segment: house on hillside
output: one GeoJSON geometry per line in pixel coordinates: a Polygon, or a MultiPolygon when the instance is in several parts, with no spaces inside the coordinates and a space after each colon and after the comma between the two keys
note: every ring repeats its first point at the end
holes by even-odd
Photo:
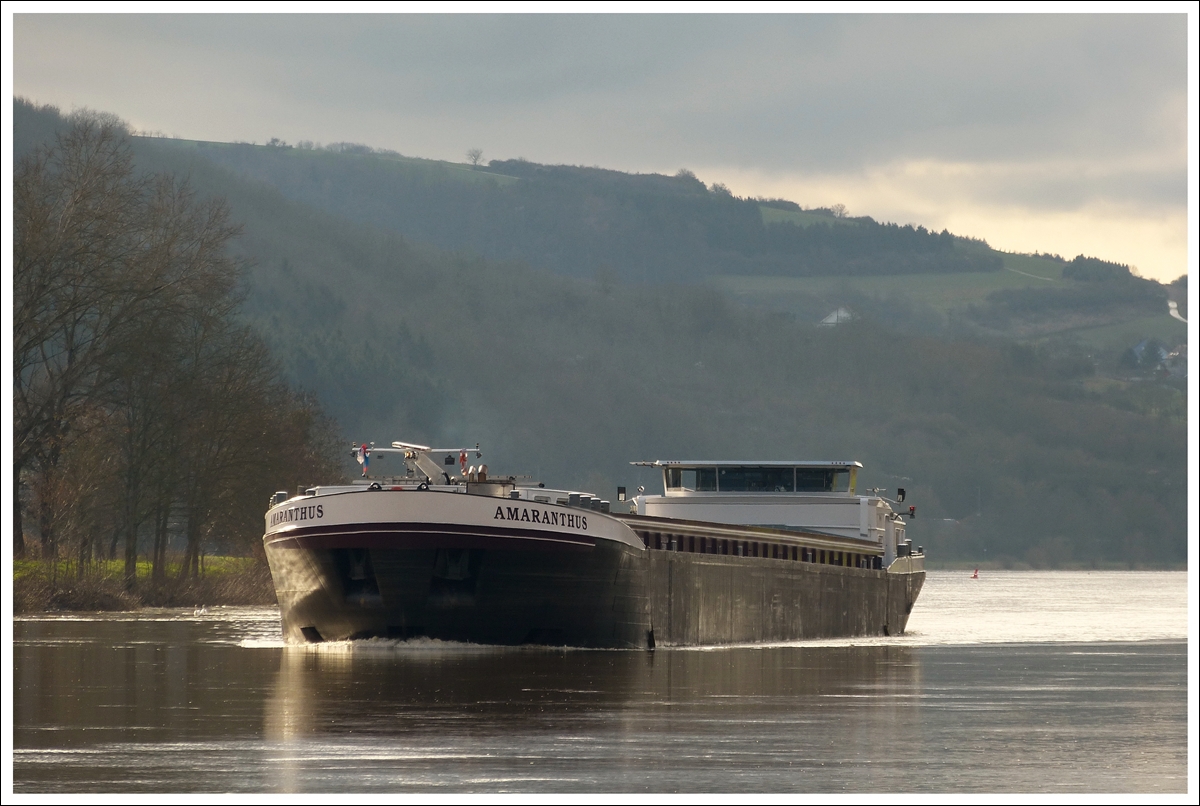
{"type": "Polygon", "coordinates": [[[1182,343],[1173,350],[1170,350],[1156,339],[1150,338],[1141,341],[1127,350],[1123,358],[1124,363],[1128,366],[1151,372],[1162,378],[1170,376],[1182,378],[1187,378],[1187,343],[1182,343]]]}
{"type": "Polygon", "coordinates": [[[820,326],[835,326],[844,322],[850,321],[854,316],[850,310],[844,307],[840,307],[830,313],[819,322],[820,326]]]}
{"type": "Polygon", "coordinates": [[[1131,349],[1138,366],[1153,367],[1167,360],[1169,353],[1167,349],[1155,339],[1143,339],[1131,349]]]}
{"type": "Polygon", "coordinates": [[[1174,377],[1183,378],[1187,378],[1188,352],[1188,346],[1186,342],[1176,347],[1176,349],[1169,354],[1163,364],[1166,370],[1174,377]]]}

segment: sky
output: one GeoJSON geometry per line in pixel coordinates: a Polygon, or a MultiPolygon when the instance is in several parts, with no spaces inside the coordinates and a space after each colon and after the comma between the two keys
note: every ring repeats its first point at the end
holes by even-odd
{"type": "MultiPolygon", "coordinates": [[[[114,113],[141,131],[214,141],[357,142],[414,156],[464,162],[467,149],[481,148],[486,159],[524,158],[537,162],[672,174],[685,167],[708,183],[723,183],[736,195],[784,198],[811,207],[845,204],[851,214],[979,237],[1006,251],[1091,255],[1129,264],[1148,277],[1170,282],[1188,266],[1189,32],[1197,25],[1186,4],[1159,6],[1153,14],[312,14],[26,14],[63,6],[18,3],[12,19],[11,92],[68,111],[81,107],[114,113]]],[[[450,11],[472,5],[412,6],[450,11]]]]}

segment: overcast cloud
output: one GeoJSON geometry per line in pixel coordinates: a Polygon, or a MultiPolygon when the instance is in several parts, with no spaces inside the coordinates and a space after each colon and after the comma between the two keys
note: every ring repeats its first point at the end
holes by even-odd
{"type": "Polygon", "coordinates": [[[723,181],[737,194],[781,196],[810,206],[845,202],[852,212],[979,236],[1006,250],[1093,254],[1134,264],[1146,275],[1169,281],[1186,270],[1188,21],[1186,15],[787,15],[405,15],[19,15],[14,16],[13,91],[37,102],[112,111],[141,129],[207,140],[361,142],[411,155],[462,161],[467,148],[480,147],[486,159],[522,156],[535,161],[672,173],[687,166],[708,182],[723,181]]]}

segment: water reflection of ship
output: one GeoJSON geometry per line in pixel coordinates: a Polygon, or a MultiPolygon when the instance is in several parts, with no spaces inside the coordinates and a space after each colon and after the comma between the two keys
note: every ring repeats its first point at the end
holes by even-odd
{"type": "Polygon", "coordinates": [[[280,604],[285,638],[296,643],[374,637],[426,637],[503,645],[536,644],[634,648],[780,641],[902,632],[924,580],[924,553],[905,538],[904,519],[884,496],[856,494],[858,462],[639,462],[662,471],[665,491],[612,505],[587,494],[489,476],[485,466],[466,468],[467,452],[395,443],[392,448],[373,449],[377,459],[400,454],[406,466],[403,475],[357,485],[312,488],[295,497],[277,493],[267,514],[264,541],[280,604]]]}
{"type": "Polygon", "coordinates": [[[293,648],[282,651],[279,671],[265,710],[265,736],[269,741],[292,742],[316,738],[392,736],[419,744],[424,735],[436,735],[442,745],[493,732],[506,735],[561,719],[619,723],[633,715],[637,721],[670,719],[675,707],[693,705],[702,710],[722,704],[721,719],[737,721],[747,713],[772,712],[803,720],[805,712],[838,704],[854,704],[871,697],[872,710],[884,712],[883,705],[911,705],[919,696],[922,676],[918,649],[898,645],[725,648],[715,651],[673,651],[658,653],[606,653],[538,648],[493,648],[483,652],[464,644],[373,641],[326,645],[316,651],[293,648]]]}

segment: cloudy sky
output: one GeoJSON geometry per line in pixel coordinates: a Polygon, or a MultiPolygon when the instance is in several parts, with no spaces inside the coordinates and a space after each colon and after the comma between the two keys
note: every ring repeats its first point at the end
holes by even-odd
{"type": "Polygon", "coordinates": [[[1135,265],[1143,275],[1167,281],[1187,271],[1188,33],[1196,24],[1183,13],[1135,15],[451,15],[92,15],[16,13],[12,18],[12,92],[41,103],[114,112],[137,129],[204,140],[359,142],[415,156],[463,161],[467,148],[482,148],[485,159],[521,157],[539,162],[591,165],[630,171],[672,173],[685,166],[707,182],[722,182],[738,195],[782,197],[813,207],[843,202],[852,213],[982,237],[1004,250],[1094,255],[1135,265]]]}

